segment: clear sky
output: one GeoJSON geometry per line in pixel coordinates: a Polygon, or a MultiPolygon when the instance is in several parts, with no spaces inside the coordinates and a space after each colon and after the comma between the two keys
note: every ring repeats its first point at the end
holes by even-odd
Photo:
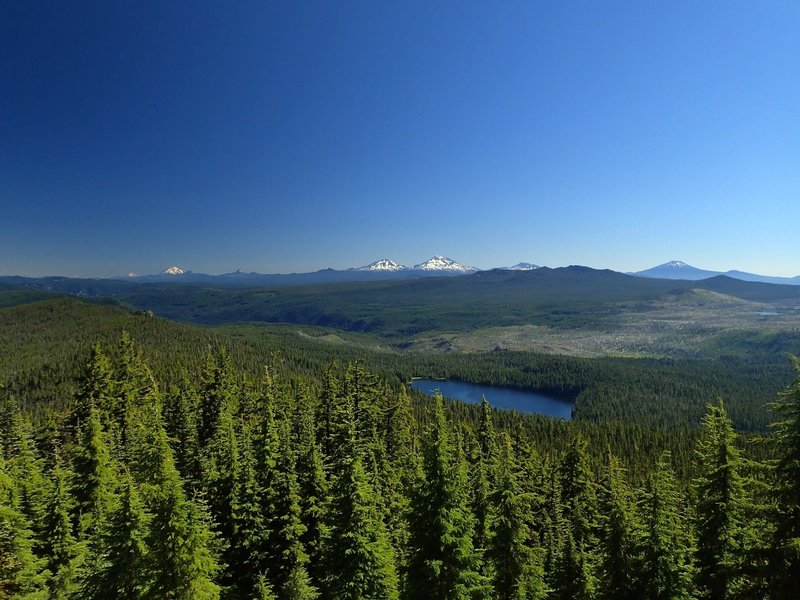
{"type": "Polygon", "coordinates": [[[0,274],[110,275],[157,272],[171,265],[208,273],[233,271],[287,272],[359,266],[385,256],[409,265],[439,253],[482,269],[527,261],[552,266],[579,264],[628,272],[678,258],[701,268],[800,275],[800,4],[796,2],[608,1],[440,2],[424,1],[194,2],[24,1],[0,6],[0,274]]]}

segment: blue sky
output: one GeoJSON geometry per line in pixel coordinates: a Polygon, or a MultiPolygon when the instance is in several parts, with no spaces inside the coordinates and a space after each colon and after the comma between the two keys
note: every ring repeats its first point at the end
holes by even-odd
{"type": "Polygon", "coordinates": [[[357,266],[385,256],[409,265],[439,253],[484,268],[528,261],[551,266],[577,264],[627,271],[677,259],[708,269],[740,269],[774,275],[800,275],[800,6],[795,2],[202,2],[30,2],[3,2],[0,19],[0,274],[107,275],[156,272],[173,264],[210,274],[235,270],[285,272],[357,266]]]}

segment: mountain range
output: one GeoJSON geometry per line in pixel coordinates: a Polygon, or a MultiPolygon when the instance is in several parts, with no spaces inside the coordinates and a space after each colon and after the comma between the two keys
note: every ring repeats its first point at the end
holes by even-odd
{"type": "MultiPolygon", "coordinates": [[[[113,282],[136,284],[143,283],[179,283],[183,284],[204,283],[246,287],[304,285],[437,277],[450,277],[497,271],[537,271],[544,267],[528,262],[520,262],[512,266],[484,270],[464,265],[444,256],[437,255],[423,262],[408,267],[387,258],[383,258],[364,266],[338,270],[329,268],[306,273],[270,274],[237,271],[216,275],[193,272],[174,265],[156,274],[138,276],[133,273],[123,276],[105,279],[91,278],[44,277],[40,278],[11,276],[0,277],[0,281],[12,284],[33,285],[44,289],[63,287],[65,281],[81,282],[82,288],[97,289],[110,286],[113,282]]],[[[740,281],[789,285],[800,285],[800,276],[792,277],[767,276],[734,270],[724,272],[701,269],[676,259],[649,269],[626,274],[642,278],[690,281],[698,281],[723,275],[740,281]]]]}

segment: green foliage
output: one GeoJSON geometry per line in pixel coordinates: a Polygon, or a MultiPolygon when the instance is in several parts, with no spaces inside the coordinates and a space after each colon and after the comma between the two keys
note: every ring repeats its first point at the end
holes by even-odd
{"type": "Polygon", "coordinates": [[[123,598],[134,600],[145,598],[149,584],[149,575],[147,561],[147,547],[145,541],[147,530],[146,516],[133,481],[128,477],[123,488],[121,498],[118,505],[110,516],[107,526],[92,549],[94,555],[90,561],[92,569],[87,572],[80,592],[84,598],[98,600],[109,598],[123,598]]]}
{"type": "Polygon", "coordinates": [[[659,461],[646,489],[641,508],[644,523],[643,560],[641,575],[645,597],[657,600],[676,600],[690,597],[691,566],[689,554],[691,550],[687,536],[688,525],[681,511],[681,498],[669,464],[670,456],[666,452],[659,461]]]}
{"type": "Polygon", "coordinates": [[[609,453],[605,474],[599,488],[598,499],[599,513],[601,521],[599,550],[600,554],[600,563],[598,567],[598,597],[605,600],[637,600],[642,594],[636,574],[641,570],[638,542],[640,527],[633,494],[628,486],[618,459],[609,453]]]}
{"type": "Polygon", "coordinates": [[[491,540],[486,556],[493,566],[493,582],[494,596],[500,600],[518,600],[544,597],[545,588],[541,566],[534,551],[529,545],[531,536],[525,516],[525,509],[529,501],[522,492],[517,477],[510,437],[504,433],[500,452],[497,481],[497,486],[492,498],[493,508],[493,523],[491,540]]]}
{"type": "MultiPolygon", "coordinates": [[[[800,596],[800,374],[774,406],[782,420],[775,424],[775,439],[777,446],[777,463],[775,467],[776,502],[774,519],[775,525],[775,533],[773,543],[774,552],[772,568],[772,595],[776,598],[794,598],[800,596]]],[[[800,359],[792,357],[796,370],[800,373],[800,359]]]]}
{"type": "Polygon", "coordinates": [[[48,583],[49,597],[55,599],[68,598],[76,587],[76,573],[80,550],[74,535],[72,522],[70,518],[71,502],[66,482],[67,476],[58,464],[53,474],[53,486],[51,498],[48,506],[44,530],[44,535],[46,542],[44,553],[47,568],[50,574],[50,578],[48,583]]]}
{"type": "Polygon", "coordinates": [[[31,599],[44,596],[44,578],[41,572],[43,562],[34,553],[33,533],[24,515],[15,508],[15,494],[13,488],[13,480],[8,476],[2,450],[0,448],[0,598],[26,598],[31,599]]]}
{"type": "Polygon", "coordinates": [[[717,404],[710,404],[703,422],[703,432],[697,450],[697,457],[700,476],[694,481],[697,500],[695,510],[696,517],[695,529],[697,537],[696,560],[697,571],[696,580],[703,598],[711,600],[724,600],[731,597],[736,590],[736,581],[742,570],[742,561],[745,555],[743,526],[744,504],[744,488],[742,478],[743,463],[737,445],[737,438],[721,398],[717,404]]]}
{"type": "MultiPolygon", "coordinates": [[[[76,366],[72,385],[53,384],[67,372],[40,368],[36,379],[20,379],[0,390],[0,597],[307,599],[312,598],[592,598],[795,598],[800,508],[800,377],[776,406],[783,418],[770,437],[738,436],[722,403],[711,406],[700,430],[579,419],[564,422],[412,395],[366,368],[369,362],[322,367],[312,344],[298,354],[258,354],[242,340],[208,354],[212,334],[143,318],[106,306],[91,309],[113,312],[132,332],[113,345],[95,347],[83,372],[84,355],[65,361],[76,366]],[[41,407],[38,393],[71,388],[69,400],[41,407]],[[144,334],[163,335],[144,351],[131,341],[144,334]],[[20,381],[43,383],[29,397],[20,381]],[[263,375],[263,356],[270,356],[270,369],[263,375]]],[[[580,363],[532,357],[530,369],[547,366],[544,376],[556,381],[561,371],[580,363]]],[[[488,365],[520,369],[521,355],[477,359],[476,375],[488,365]]],[[[623,381],[635,381],[634,371],[594,370],[588,379],[622,373],[623,381]]],[[[462,368],[463,356],[435,363],[462,368]]],[[[375,359],[379,373],[397,363],[375,359]]],[[[666,369],[651,382],[668,382],[666,369]]],[[[510,377],[540,377],[520,370],[510,377]]],[[[677,366],[673,378],[685,376],[684,366],[677,366]]]]}
{"type": "Polygon", "coordinates": [[[467,492],[463,468],[452,445],[444,414],[442,397],[436,395],[432,420],[424,439],[423,454],[424,483],[418,486],[412,498],[410,519],[411,531],[407,584],[407,597],[434,600],[450,600],[473,597],[485,584],[478,572],[479,560],[472,543],[473,523],[467,503],[467,492]]]}
{"type": "Polygon", "coordinates": [[[325,589],[328,596],[343,600],[398,599],[398,581],[392,549],[388,541],[387,533],[376,506],[377,502],[358,456],[352,456],[344,466],[344,470],[338,477],[333,487],[329,515],[329,536],[325,546],[331,550],[328,556],[326,567],[325,589]]]}

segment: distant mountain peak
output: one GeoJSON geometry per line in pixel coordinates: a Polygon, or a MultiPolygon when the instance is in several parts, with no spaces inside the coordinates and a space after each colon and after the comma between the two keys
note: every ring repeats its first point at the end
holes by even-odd
{"type": "Polygon", "coordinates": [[[137,274],[133,272],[129,272],[131,273],[128,273],[127,277],[132,278],[138,277],[137,276],[137,274]]]}
{"type": "Polygon", "coordinates": [[[396,271],[407,270],[407,267],[399,264],[387,258],[383,258],[367,265],[359,268],[356,270],[363,271],[377,271],[392,272],[396,271]]]}
{"type": "Polygon", "coordinates": [[[183,275],[185,272],[180,267],[176,266],[172,266],[162,271],[161,275],[183,275]]]}
{"type": "Polygon", "coordinates": [[[540,268],[540,266],[532,263],[526,262],[520,262],[510,267],[507,267],[506,270],[512,270],[523,271],[534,270],[540,268]]]}
{"type": "Polygon", "coordinates": [[[463,265],[447,257],[436,255],[424,262],[418,264],[413,267],[414,270],[427,271],[444,271],[467,272],[473,272],[478,270],[477,268],[463,265]]]}

